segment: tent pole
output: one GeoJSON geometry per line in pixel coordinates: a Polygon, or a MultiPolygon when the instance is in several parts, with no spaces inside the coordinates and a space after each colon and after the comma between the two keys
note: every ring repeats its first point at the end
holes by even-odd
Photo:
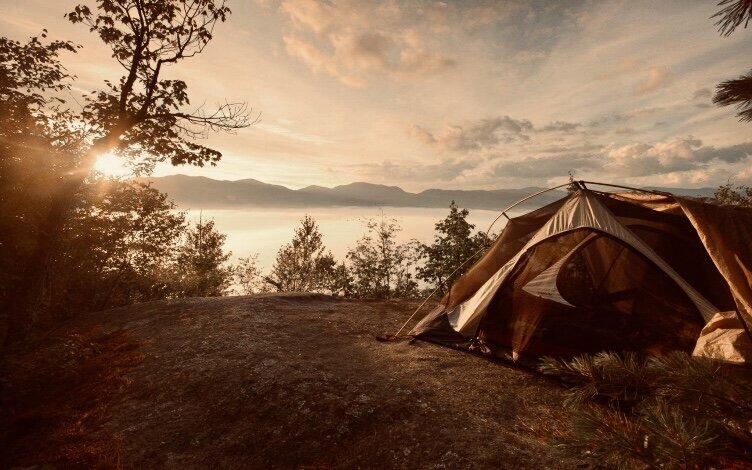
{"type": "MultiPolygon", "coordinates": [[[[537,192],[524,198],[519,200],[506,208],[495,218],[486,231],[486,236],[488,236],[492,228],[503,215],[507,220],[511,220],[506,212],[526,201],[537,196],[562,187],[571,185],[570,183],[566,183],[537,192]]],[[[396,339],[420,310],[428,301],[434,295],[439,291],[441,284],[428,295],[420,305],[394,335],[376,338],[378,339],[387,340],[396,339]]],[[[468,258],[446,277],[449,278],[458,271],[476,256],[486,250],[486,247],[483,247],[468,258]]]]}
{"type": "MultiPolygon", "coordinates": [[[[440,290],[441,284],[440,282],[439,284],[424,300],[408,319],[404,323],[398,331],[390,337],[388,335],[386,339],[396,339],[404,329],[410,322],[420,310],[428,301],[432,297],[440,290]]],[[[481,253],[486,249],[483,247],[468,258],[462,263],[458,266],[446,277],[449,279],[458,271],[477,255],[481,253]]],[[[450,288],[451,291],[451,285],[450,288]]]]}
{"type": "MultiPolygon", "coordinates": [[[[508,211],[522,203],[544,193],[558,189],[572,184],[571,181],[563,184],[539,191],[521,199],[504,209],[492,222],[486,231],[486,237],[490,234],[491,229],[503,215],[507,220],[511,220],[507,213],[508,211]]],[[[643,189],[626,186],[580,180],[575,182],[578,188],[583,189],[587,189],[585,183],[590,184],[613,187],[666,196],[671,196],[671,194],[663,192],[643,189]]],[[[391,336],[387,335],[384,339],[396,339],[420,310],[436,292],[440,289],[440,285],[430,293],[413,313],[395,334],[391,336]]],[[[448,277],[448,279],[478,254],[486,250],[486,246],[469,257],[454,270],[448,277]]]]}
{"type": "Polygon", "coordinates": [[[612,187],[624,189],[646,193],[659,195],[664,196],[672,196],[672,194],[667,192],[652,190],[638,188],[627,186],[604,183],[589,181],[579,181],[579,183],[583,184],[583,188],[585,183],[590,184],[602,186],[612,187]]]}
{"type": "Polygon", "coordinates": [[[537,196],[556,189],[570,185],[570,183],[566,183],[556,186],[540,191],[521,199],[509,206],[500,213],[494,220],[490,225],[486,231],[487,236],[489,234],[491,229],[495,224],[502,216],[502,215],[509,219],[508,215],[505,213],[518,205],[528,200],[537,196]]]}

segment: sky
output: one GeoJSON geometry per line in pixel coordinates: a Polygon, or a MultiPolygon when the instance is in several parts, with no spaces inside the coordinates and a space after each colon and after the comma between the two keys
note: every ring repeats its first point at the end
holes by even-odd
{"type": "MultiPolygon", "coordinates": [[[[711,103],[715,86],[723,80],[735,78],[751,69],[752,27],[722,38],[710,18],[717,10],[715,1],[678,0],[518,1],[278,0],[229,1],[233,14],[215,30],[215,38],[203,53],[168,69],[166,77],[186,80],[192,103],[247,102],[262,121],[235,134],[214,134],[204,142],[224,154],[215,168],[157,166],[155,176],[180,173],[232,180],[250,178],[298,189],[311,184],[330,186],[360,181],[400,186],[407,190],[512,188],[563,184],[571,171],[576,178],[620,184],[677,187],[711,187],[728,182],[752,185],[752,123],[739,123],[732,108],[718,108],[711,103]]],[[[104,79],[116,80],[123,74],[105,46],[83,26],[69,24],[64,17],[78,2],[29,0],[23,2],[0,0],[0,25],[3,35],[20,40],[48,28],[50,39],[69,39],[84,46],[78,53],[62,59],[76,79],[73,95],[102,88],[104,79]]]]}

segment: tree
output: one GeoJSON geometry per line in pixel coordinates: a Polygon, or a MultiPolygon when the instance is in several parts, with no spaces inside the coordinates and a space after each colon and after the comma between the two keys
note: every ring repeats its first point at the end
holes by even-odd
{"type": "Polygon", "coordinates": [[[423,266],[417,268],[418,278],[437,287],[442,295],[449,286],[450,286],[471,266],[479,259],[489,240],[484,232],[472,233],[476,226],[466,221],[470,211],[466,209],[459,209],[453,200],[449,207],[449,216],[435,224],[436,234],[432,245],[419,244],[420,257],[426,260],[423,266]]]}
{"type": "Polygon", "coordinates": [[[315,220],[311,216],[305,215],[295,233],[292,241],[281,248],[278,253],[270,274],[266,279],[277,291],[286,292],[322,292],[327,291],[336,292],[338,288],[337,264],[331,252],[325,252],[322,235],[315,220]]]}
{"type": "MultiPolygon", "coordinates": [[[[741,121],[752,121],[752,70],[739,78],[723,81],[717,87],[713,102],[720,106],[736,105],[738,111],[737,115],[741,121]]],[[[752,0],[721,0],[718,5],[724,7],[712,17],[719,18],[716,23],[722,36],[729,36],[740,26],[746,28],[752,18],[752,0]]]]}
{"type": "Polygon", "coordinates": [[[734,188],[729,182],[725,185],[721,185],[715,192],[713,197],[723,204],[752,208],[752,187],[749,187],[741,185],[734,188]]]}
{"type": "Polygon", "coordinates": [[[261,267],[259,265],[258,259],[259,255],[257,253],[244,258],[240,258],[238,265],[235,266],[235,283],[239,292],[244,295],[251,295],[268,291],[268,284],[264,281],[261,267]]]}
{"type": "Polygon", "coordinates": [[[170,277],[165,275],[174,258],[177,245],[186,226],[184,213],[175,213],[175,205],[167,200],[167,196],[147,184],[92,177],[85,184],[74,212],[65,227],[60,249],[52,260],[50,303],[56,312],[72,312],[106,308],[168,297],[172,295],[174,286],[165,280],[170,277]]]}
{"type": "Polygon", "coordinates": [[[353,294],[358,297],[374,298],[414,297],[418,295],[418,287],[410,270],[416,256],[411,252],[410,244],[397,244],[396,235],[401,229],[396,219],[384,217],[383,212],[380,219],[366,219],[364,223],[367,231],[354,247],[347,253],[347,257],[350,262],[350,272],[353,279],[353,294]]]}
{"type": "Polygon", "coordinates": [[[232,253],[224,253],[224,243],[227,236],[215,231],[213,219],[207,222],[201,221],[187,231],[182,245],[178,247],[175,261],[176,285],[177,283],[176,295],[180,297],[208,297],[225,295],[232,282],[233,269],[225,265],[232,253]]]}
{"type": "Polygon", "coordinates": [[[212,38],[215,25],[226,18],[230,11],[222,0],[179,1],[97,0],[95,9],[80,4],[67,16],[71,22],[84,24],[112,49],[114,59],[122,66],[124,74],[118,81],[106,81],[106,89],[88,95],[82,112],[63,111],[50,98],[40,98],[40,91],[61,91],[70,86],[62,81],[68,77],[57,58],[58,51],[74,49],[70,43],[55,42],[44,47],[35,40],[24,47],[6,40],[0,47],[2,55],[1,94],[22,95],[38,121],[44,121],[45,137],[73,170],[59,173],[50,195],[46,213],[38,225],[35,247],[24,265],[28,268],[17,278],[12,305],[14,335],[20,339],[33,324],[38,301],[43,295],[47,268],[60,240],[62,229],[74,206],[77,194],[98,156],[110,151],[134,161],[138,168],[148,170],[157,162],[166,160],[174,164],[213,165],[222,157],[218,151],[195,143],[195,139],[211,131],[232,131],[252,124],[245,103],[224,103],[216,111],[207,113],[200,107],[190,112],[184,109],[189,103],[186,82],[162,78],[163,69],[202,52],[212,38]],[[19,71],[19,81],[8,80],[19,71]],[[22,53],[16,61],[14,51],[22,53]]]}
{"type": "Polygon", "coordinates": [[[632,353],[617,354],[604,352],[594,356],[579,356],[568,362],[544,357],[539,368],[545,374],[557,377],[570,387],[565,404],[574,414],[573,424],[556,438],[555,449],[567,456],[588,459],[598,468],[746,468],[752,456],[752,431],[749,426],[752,415],[752,405],[749,370],[704,358],[694,358],[683,352],[676,352],[660,357],[641,358],[632,353]]]}
{"type": "Polygon", "coordinates": [[[6,334],[8,330],[18,331],[32,320],[30,315],[16,314],[15,304],[26,285],[24,275],[32,255],[40,251],[39,239],[44,236],[42,224],[61,174],[66,174],[74,170],[75,160],[69,159],[68,154],[77,147],[82,134],[64,123],[70,121],[71,113],[61,108],[61,103],[54,97],[55,93],[67,92],[70,86],[69,77],[58,56],[63,52],[75,52],[74,44],[57,40],[44,45],[46,31],[39,37],[32,37],[26,44],[0,37],[0,176],[0,208],[4,216],[0,219],[0,249],[3,253],[0,262],[0,347],[13,336],[6,334]]]}

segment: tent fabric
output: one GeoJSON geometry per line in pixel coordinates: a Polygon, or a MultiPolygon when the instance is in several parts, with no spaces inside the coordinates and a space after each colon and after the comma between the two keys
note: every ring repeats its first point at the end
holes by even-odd
{"type": "Polygon", "coordinates": [[[736,311],[726,311],[717,313],[702,330],[693,352],[693,356],[715,359],[740,364],[752,362],[752,341],[742,326],[736,311]]]}
{"type": "Polygon", "coordinates": [[[475,335],[479,320],[484,315],[488,304],[493,296],[515,266],[528,249],[546,239],[561,233],[579,228],[588,227],[613,236],[632,246],[652,261],[675,281],[687,294],[697,306],[704,318],[709,321],[719,310],[684,280],[644,242],[623,225],[601,204],[596,196],[589,191],[579,191],[568,200],[528,242],[517,255],[511,259],[484,284],[477,291],[472,297],[455,309],[449,316],[451,326],[466,337],[475,335]]]}
{"type": "Polygon", "coordinates": [[[697,231],[702,242],[719,272],[728,283],[739,313],[748,326],[752,323],[752,211],[740,208],[710,204],[688,198],[675,198],[697,231]]]}
{"type": "Polygon", "coordinates": [[[488,351],[494,356],[515,358],[545,355],[567,356],[606,349],[657,352],[680,349],[694,350],[702,329],[722,311],[737,309],[745,319],[752,313],[752,254],[746,240],[752,239],[752,211],[724,209],[701,200],[664,195],[618,194],[581,190],[538,210],[511,220],[487,253],[452,286],[438,306],[411,331],[412,336],[466,349],[488,351]]]}

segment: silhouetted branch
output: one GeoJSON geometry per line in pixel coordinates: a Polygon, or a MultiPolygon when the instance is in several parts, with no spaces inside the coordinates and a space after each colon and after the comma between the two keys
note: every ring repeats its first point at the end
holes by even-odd
{"type": "Polygon", "coordinates": [[[175,113],[153,114],[148,117],[156,119],[167,117],[178,118],[175,126],[188,136],[194,138],[204,138],[209,131],[218,132],[227,132],[232,133],[238,129],[244,128],[259,123],[261,119],[261,112],[253,116],[253,109],[248,107],[246,102],[225,102],[210,113],[206,112],[203,104],[191,113],[175,113]]]}
{"type": "Polygon", "coordinates": [[[726,6],[711,17],[712,18],[720,17],[715,24],[718,28],[720,33],[724,36],[728,36],[733,33],[735,29],[743,23],[745,29],[752,18],[752,0],[721,0],[717,6],[726,6]]]}
{"type": "Polygon", "coordinates": [[[716,94],[713,99],[714,103],[720,106],[724,106],[735,105],[739,111],[737,115],[741,121],[752,121],[752,71],[736,79],[728,80],[720,83],[716,89],[716,94]]]}

